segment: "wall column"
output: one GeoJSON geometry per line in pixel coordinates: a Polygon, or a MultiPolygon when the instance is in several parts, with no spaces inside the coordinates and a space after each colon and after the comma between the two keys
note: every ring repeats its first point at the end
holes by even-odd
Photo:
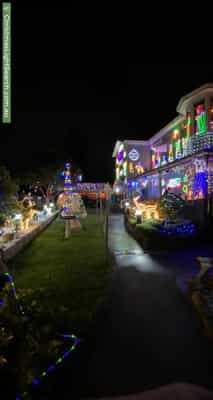
{"type": "Polygon", "coordinates": [[[191,134],[192,136],[194,135],[195,123],[195,114],[194,105],[193,107],[192,103],[187,111],[191,114],[192,122],[191,134]]]}
{"type": "Polygon", "coordinates": [[[205,107],[206,113],[207,129],[207,133],[210,129],[210,106],[211,106],[210,102],[211,104],[210,99],[210,95],[207,95],[205,98],[205,107]]]}

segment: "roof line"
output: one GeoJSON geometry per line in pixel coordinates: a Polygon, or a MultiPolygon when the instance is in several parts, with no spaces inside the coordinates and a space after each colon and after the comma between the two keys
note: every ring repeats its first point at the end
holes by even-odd
{"type": "Polygon", "coordinates": [[[184,117],[180,115],[179,115],[176,117],[165,126],[159,131],[155,134],[149,139],[149,144],[151,145],[156,141],[163,137],[168,131],[174,128],[175,128],[175,126],[183,120],[184,120],[184,117]]]}
{"type": "Polygon", "coordinates": [[[183,110],[184,104],[185,103],[189,102],[192,98],[197,96],[204,91],[213,90],[213,83],[211,82],[210,82],[203,85],[198,88],[197,88],[191,92],[187,94],[180,99],[176,109],[180,114],[183,114],[183,110]]]}

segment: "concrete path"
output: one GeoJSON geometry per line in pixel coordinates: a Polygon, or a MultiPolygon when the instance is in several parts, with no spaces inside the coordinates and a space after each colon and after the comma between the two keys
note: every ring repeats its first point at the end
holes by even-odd
{"type": "Polygon", "coordinates": [[[197,267],[192,260],[189,264],[190,254],[179,252],[178,256],[158,255],[151,256],[143,253],[139,245],[125,231],[121,214],[110,217],[110,247],[116,258],[116,267],[114,272],[106,301],[99,313],[94,336],[91,340],[93,348],[88,358],[88,363],[85,367],[85,390],[93,396],[101,396],[139,392],[162,385],[175,382],[186,382],[211,387],[212,383],[212,358],[207,340],[202,336],[200,323],[194,311],[186,301],[177,285],[175,278],[180,279],[182,272],[190,274],[197,267]]]}
{"type": "Polygon", "coordinates": [[[144,252],[140,245],[127,233],[124,227],[123,219],[123,215],[111,215],[109,228],[110,232],[109,237],[109,246],[112,252],[114,253],[117,267],[125,267],[133,264],[140,272],[151,272],[161,274],[166,274],[175,279],[178,286],[185,293],[188,278],[197,274],[200,269],[196,257],[198,256],[213,257],[213,247],[207,245],[203,245],[199,247],[190,248],[174,251],[160,251],[144,252]]]}

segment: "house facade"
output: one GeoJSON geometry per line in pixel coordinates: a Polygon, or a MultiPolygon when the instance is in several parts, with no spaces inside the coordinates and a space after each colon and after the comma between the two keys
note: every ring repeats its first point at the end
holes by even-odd
{"type": "Polygon", "coordinates": [[[177,108],[178,116],[147,141],[135,141],[129,140],[117,141],[114,148],[113,155],[115,159],[115,186],[127,197],[131,197],[138,193],[145,199],[158,199],[168,188],[186,200],[190,208],[198,208],[201,215],[207,215],[212,214],[213,174],[213,84],[209,83],[197,89],[180,99],[177,108]]]}

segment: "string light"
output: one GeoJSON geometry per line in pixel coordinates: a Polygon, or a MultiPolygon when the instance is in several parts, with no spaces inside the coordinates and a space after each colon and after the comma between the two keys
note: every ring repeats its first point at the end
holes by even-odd
{"type": "Polygon", "coordinates": [[[169,236],[174,235],[181,235],[186,234],[193,235],[195,232],[195,225],[191,223],[185,223],[179,226],[175,226],[169,225],[166,223],[164,223],[160,228],[160,232],[169,236]]]}
{"type": "MultiPolygon", "coordinates": [[[[11,289],[15,299],[16,299],[19,311],[22,315],[25,315],[23,308],[19,300],[16,289],[13,279],[13,278],[10,274],[6,272],[7,273],[3,273],[3,277],[4,276],[6,277],[6,281],[10,283],[11,289]]],[[[1,303],[3,306],[3,301],[1,298],[1,303]]]]}
{"type": "MultiPolygon", "coordinates": [[[[64,335],[59,335],[65,339],[71,339],[73,343],[72,344],[69,348],[68,350],[67,350],[59,356],[55,362],[55,363],[50,364],[46,370],[42,371],[39,377],[35,377],[31,385],[33,386],[31,387],[39,386],[37,385],[41,384],[42,380],[48,376],[48,374],[56,370],[59,365],[60,364],[68,357],[71,355],[71,354],[76,348],[80,341],[75,335],[71,334],[69,334],[64,335]]],[[[29,392],[24,392],[21,397],[16,397],[16,400],[20,400],[26,398],[26,396],[28,393],[29,392]]]]}
{"type": "MultiPolygon", "coordinates": [[[[72,341],[72,345],[56,359],[56,361],[48,366],[47,369],[43,370],[39,376],[34,378],[32,383],[33,384],[29,385],[29,390],[24,392],[20,395],[16,396],[16,400],[22,400],[26,399],[29,395],[30,388],[38,386],[42,381],[43,379],[47,377],[49,373],[53,372],[66,358],[70,356],[80,342],[79,338],[73,334],[63,334],[59,336],[63,338],[64,339],[68,339],[72,341]]],[[[8,272],[0,274],[6,277],[6,281],[8,281],[10,285],[19,310],[22,315],[26,315],[21,304],[19,300],[14,282],[13,278],[8,272]]],[[[3,305],[3,301],[4,300],[0,299],[0,305],[3,305]]]]}

